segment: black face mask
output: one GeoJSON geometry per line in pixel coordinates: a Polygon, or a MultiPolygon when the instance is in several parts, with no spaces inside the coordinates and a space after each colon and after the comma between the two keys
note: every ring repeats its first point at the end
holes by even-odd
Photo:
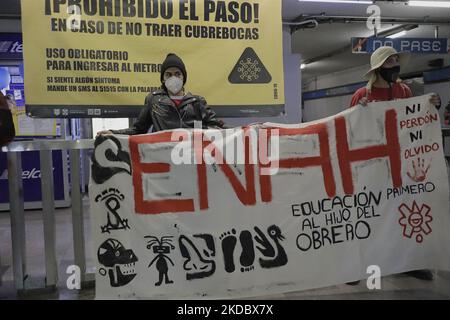
{"type": "Polygon", "coordinates": [[[398,78],[400,71],[400,66],[396,66],[394,67],[389,68],[385,68],[381,67],[379,70],[379,73],[383,79],[389,83],[391,83],[395,82],[398,78]]]}

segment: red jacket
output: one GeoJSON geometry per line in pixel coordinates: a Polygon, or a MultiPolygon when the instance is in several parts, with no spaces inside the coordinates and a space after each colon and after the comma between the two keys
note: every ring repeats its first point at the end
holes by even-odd
{"type": "MultiPolygon", "coordinates": [[[[390,88],[382,88],[372,87],[372,90],[368,96],[369,102],[376,101],[387,101],[397,99],[403,99],[412,97],[412,93],[410,88],[406,84],[402,83],[396,83],[390,88]]],[[[360,100],[364,97],[366,97],[367,91],[366,86],[357,90],[352,97],[350,107],[357,105],[360,100]]]]}

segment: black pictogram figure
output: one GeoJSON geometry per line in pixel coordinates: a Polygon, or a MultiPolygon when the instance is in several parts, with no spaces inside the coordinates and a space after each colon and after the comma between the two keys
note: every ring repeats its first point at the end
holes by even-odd
{"type": "Polygon", "coordinates": [[[229,82],[235,84],[256,84],[269,83],[272,81],[272,77],[256,53],[251,47],[247,47],[241,56],[231,72],[228,78],[229,82]]]}
{"type": "Polygon", "coordinates": [[[219,238],[222,242],[222,250],[224,259],[225,269],[228,273],[231,273],[235,271],[234,256],[234,251],[236,246],[237,240],[236,236],[236,231],[237,230],[233,229],[230,231],[226,232],[222,234],[219,238]]]}
{"type": "Polygon", "coordinates": [[[262,247],[257,246],[257,249],[266,257],[272,259],[264,259],[260,258],[259,260],[261,267],[266,268],[270,268],[279,267],[284,265],[288,263],[288,258],[284,249],[279,242],[285,239],[285,238],[281,233],[280,227],[273,225],[267,229],[269,236],[272,240],[275,245],[274,247],[269,240],[259,228],[255,227],[254,229],[258,235],[255,239],[262,247]]]}
{"type": "Polygon", "coordinates": [[[125,285],[132,281],[136,277],[135,266],[135,262],[139,260],[131,249],[127,249],[117,240],[113,239],[109,239],[102,243],[98,250],[97,255],[99,263],[103,265],[106,268],[100,268],[99,272],[103,277],[108,273],[111,286],[114,287],[120,287],[125,285]]]}
{"type": "Polygon", "coordinates": [[[172,236],[164,236],[160,238],[160,239],[154,236],[145,236],[146,239],[149,239],[147,245],[147,249],[151,249],[153,246],[153,251],[156,255],[154,259],[149,263],[148,268],[156,261],[156,268],[159,273],[159,281],[154,286],[160,286],[164,279],[166,284],[171,284],[174,282],[169,279],[168,274],[168,265],[167,261],[171,263],[173,267],[175,265],[168,255],[172,249],[176,249],[172,244],[172,236]]]}
{"type": "Polygon", "coordinates": [[[246,230],[245,230],[240,233],[240,237],[239,237],[242,249],[242,252],[240,258],[241,268],[241,272],[244,272],[249,271],[254,269],[253,264],[255,260],[255,253],[253,241],[253,237],[250,231],[246,230]]]}
{"type": "Polygon", "coordinates": [[[104,183],[117,173],[125,172],[131,175],[131,169],[129,153],[123,151],[120,141],[113,136],[100,136],[96,138],[94,145],[95,146],[94,153],[92,157],[92,177],[95,183],[100,184],[104,183]]]}
{"type": "Polygon", "coordinates": [[[206,244],[207,249],[200,250],[195,246],[193,241],[186,236],[181,235],[179,239],[179,245],[182,256],[186,259],[183,265],[183,270],[190,272],[186,274],[186,279],[188,280],[204,278],[211,276],[216,271],[216,265],[214,260],[212,259],[215,255],[215,248],[213,236],[208,234],[199,234],[192,237],[202,239],[206,244]]]}
{"type": "Polygon", "coordinates": [[[113,188],[108,188],[110,189],[105,190],[100,194],[96,196],[95,202],[104,201],[107,208],[107,222],[105,226],[101,226],[102,233],[107,233],[109,234],[111,230],[117,230],[130,229],[127,219],[122,219],[118,212],[121,207],[121,203],[124,199],[124,195],[117,189],[113,188]]]}
{"type": "MultiPolygon", "coordinates": [[[[240,262],[242,267],[240,272],[245,272],[250,271],[254,269],[253,265],[255,258],[254,244],[253,243],[252,234],[247,230],[243,230],[239,236],[240,243],[242,250],[240,257],[240,262]]],[[[235,271],[235,266],[234,255],[237,243],[238,243],[235,228],[230,231],[226,232],[222,234],[219,238],[222,242],[222,250],[224,259],[225,269],[229,274],[235,271]]]]}

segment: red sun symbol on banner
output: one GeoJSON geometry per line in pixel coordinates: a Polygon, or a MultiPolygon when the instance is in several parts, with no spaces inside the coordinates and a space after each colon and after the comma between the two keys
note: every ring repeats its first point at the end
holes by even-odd
{"type": "Polygon", "coordinates": [[[428,205],[424,204],[420,207],[414,200],[411,209],[406,204],[402,204],[399,208],[399,210],[402,216],[399,220],[399,224],[403,227],[403,235],[408,238],[411,238],[416,233],[416,243],[422,243],[423,239],[422,233],[426,235],[430,234],[432,231],[430,224],[433,219],[431,215],[431,209],[428,205]]]}

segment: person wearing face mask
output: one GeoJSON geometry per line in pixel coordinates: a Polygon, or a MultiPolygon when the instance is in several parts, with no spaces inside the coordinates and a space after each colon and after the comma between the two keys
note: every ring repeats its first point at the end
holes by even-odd
{"type": "MultiPolygon", "coordinates": [[[[405,53],[398,53],[394,48],[387,46],[383,46],[374,51],[371,57],[371,69],[365,75],[365,79],[369,81],[366,86],[357,90],[352,97],[351,102],[351,107],[358,105],[367,106],[368,102],[379,101],[385,101],[409,98],[413,96],[410,88],[399,79],[399,75],[402,67],[407,63],[408,57],[405,53]]],[[[430,270],[417,270],[404,273],[422,280],[433,280],[433,275],[430,270]]],[[[438,95],[432,95],[430,102],[439,110],[442,101],[438,95]]],[[[348,282],[347,285],[357,285],[360,281],[348,282]]]]}
{"type": "MultiPolygon", "coordinates": [[[[399,53],[393,48],[389,46],[382,46],[373,52],[370,62],[371,68],[365,75],[365,79],[369,81],[366,86],[357,90],[352,97],[350,107],[358,105],[367,106],[368,102],[381,101],[387,101],[399,99],[403,99],[412,97],[411,89],[398,78],[402,67],[407,63],[408,57],[405,53],[399,53]]],[[[441,101],[439,95],[432,95],[430,101],[436,108],[440,109],[441,101]]]]}
{"type": "Polygon", "coordinates": [[[196,121],[201,122],[204,129],[211,128],[224,128],[224,124],[221,120],[217,119],[215,113],[209,107],[204,97],[198,96],[185,91],[184,85],[187,79],[187,73],[186,68],[182,60],[175,54],[169,53],[162,65],[160,79],[162,84],[160,89],[148,95],[145,100],[145,106],[132,128],[116,130],[99,131],[97,135],[121,134],[132,135],[148,133],[150,128],[152,132],[181,128],[193,128],[196,121]]]}

